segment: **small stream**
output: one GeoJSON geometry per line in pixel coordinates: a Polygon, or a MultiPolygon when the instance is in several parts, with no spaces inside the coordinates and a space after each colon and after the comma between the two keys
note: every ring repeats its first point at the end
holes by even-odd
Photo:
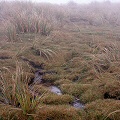
{"type": "MultiPolygon", "coordinates": [[[[35,72],[35,78],[33,79],[33,83],[37,84],[35,83],[40,84],[43,82],[42,76],[46,73],[44,73],[42,71],[42,69],[39,69],[39,70],[35,72]]],[[[71,105],[76,108],[80,109],[84,109],[85,104],[84,106],[83,102],[82,104],[78,98],[77,99],[76,97],[71,105]]],[[[50,85],[52,86],[49,86],[50,91],[58,95],[62,95],[62,91],[56,86],[50,85]]]]}
{"type": "Polygon", "coordinates": [[[58,95],[62,95],[62,93],[60,89],[58,87],[54,86],[50,86],[49,89],[50,87],[50,91],[58,95]]]}
{"type": "Polygon", "coordinates": [[[72,103],[73,107],[81,109],[84,109],[85,105],[78,100],[74,100],[73,105],[72,103]]]}
{"type": "MultiPolygon", "coordinates": [[[[78,98],[75,98],[75,99],[72,104],[72,106],[76,108],[83,109],[84,108],[84,104],[82,104],[78,98]]],[[[50,91],[58,95],[62,95],[62,93],[60,89],[58,87],[54,86],[50,86],[49,89],[50,87],[50,91]]]]}

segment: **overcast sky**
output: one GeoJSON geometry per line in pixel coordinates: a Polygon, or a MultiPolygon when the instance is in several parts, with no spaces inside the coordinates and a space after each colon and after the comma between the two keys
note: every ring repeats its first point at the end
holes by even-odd
{"type": "MultiPolygon", "coordinates": [[[[60,4],[61,3],[66,3],[70,1],[73,1],[77,3],[89,3],[93,1],[97,1],[101,2],[106,1],[108,0],[33,0],[31,1],[44,2],[56,3],[60,4]]],[[[110,0],[108,1],[114,2],[120,2],[120,0],[110,0]]]]}
{"type": "MultiPolygon", "coordinates": [[[[68,3],[69,1],[73,1],[77,3],[89,3],[93,1],[104,2],[105,1],[118,2],[120,3],[120,0],[26,0],[28,1],[41,2],[55,3],[55,4],[68,3]]],[[[18,1],[16,0],[0,0],[1,1],[18,1]]],[[[25,0],[17,0],[20,1],[27,1],[25,0]]]]}

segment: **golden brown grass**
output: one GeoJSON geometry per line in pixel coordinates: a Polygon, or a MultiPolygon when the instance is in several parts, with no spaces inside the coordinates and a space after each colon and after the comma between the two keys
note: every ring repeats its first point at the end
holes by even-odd
{"type": "Polygon", "coordinates": [[[46,94],[41,98],[41,102],[45,104],[55,105],[59,105],[63,104],[66,105],[64,104],[69,104],[73,102],[74,101],[74,97],[66,94],[64,95],[48,94],[46,94]]]}
{"type": "Polygon", "coordinates": [[[55,83],[56,85],[69,84],[73,83],[71,80],[67,79],[59,79],[61,80],[57,80],[55,83]]]}
{"type": "Polygon", "coordinates": [[[62,84],[60,87],[63,92],[67,94],[73,95],[77,97],[81,97],[79,96],[88,89],[90,89],[88,88],[92,86],[89,84],[79,84],[73,83],[75,84],[62,84]]]}
{"type": "Polygon", "coordinates": [[[80,118],[79,113],[75,108],[65,105],[56,105],[58,106],[52,105],[54,106],[44,106],[38,109],[37,111],[37,115],[39,115],[34,119],[39,120],[44,120],[48,119],[57,120],[81,120],[81,116],[80,118]]]}
{"type": "MultiPolygon", "coordinates": [[[[27,115],[32,113],[32,114],[34,113],[37,106],[38,104],[39,106],[41,96],[36,96],[36,98],[34,98],[34,95],[32,95],[29,89],[29,87],[27,81],[27,75],[26,78],[23,76],[23,72],[21,64],[18,61],[16,67],[16,71],[15,73],[11,73],[11,72],[8,68],[7,72],[9,72],[9,77],[4,75],[5,74],[1,73],[0,84],[1,82],[1,95],[2,95],[0,100],[2,105],[3,103],[5,106],[5,108],[8,104],[9,105],[12,107],[10,108],[14,113],[14,109],[22,112],[23,116],[25,115],[27,118],[27,115]]],[[[11,112],[10,116],[12,115],[14,117],[11,112]]],[[[3,117],[5,116],[3,115],[2,115],[3,117]]]]}
{"type": "Polygon", "coordinates": [[[99,100],[94,102],[93,102],[87,105],[86,106],[85,110],[86,110],[88,117],[87,119],[96,120],[96,119],[105,120],[105,119],[108,120],[106,119],[110,120],[108,119],[119,120],[120,118],[119,119],[119,115],[120,117],[119,112],[114,112],[117,111],[120,109],[120,104],[119,106],[120,102],[116,100],[117,101],[111,100],[99,100]]]}
{"type": "Polygon", "coordinates": [[[119,120],[120,106],[119,102],[120,96],[120,74],[120,44],[119,31],[120,33],[119,20],[120,12],[119,8],[120,4],[112,4],[108,2],[100,3],[92,3],[88,5],[79,5],[70,3],[65,5],[55,5],[43,3],[39,4],[28,2],[22,2],[0,2],[0,52],[0,70],[1,74],[0,93],[0,116],[7,120],[10,119],[16,119],[20,120],[22,119],[29,120],[27,119],[44,120],[48,119],[53,120],[119,120]],[[44,71],[47,72],[43,77],[45,84],[31,85],[31,89],[27,84],[34,76],[35,71],[39,69],[41,63],[45,63],[44,71]],[[73,101],[73,96],[78,98],[87,105],[84,110],[77,110],[74,108],[67,105],[73,101]],[[48,87],[50,84],[59,86],[64,95],[59,96],[51,93],[48,87]],[[45,95],[40,99],[41,95],[45,95]],[[15,61],[17,61],[17,67],[15,61]],[[19,66],[18,63],[22,63],[19,66]],[[54,71],[50,73],[49,71],[54,71]]]}

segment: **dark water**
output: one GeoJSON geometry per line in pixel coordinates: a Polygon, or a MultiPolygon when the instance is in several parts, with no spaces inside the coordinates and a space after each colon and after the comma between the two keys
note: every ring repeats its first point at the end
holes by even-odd
{"type": "Polygon", "coordinates": [[[72,104],[75,108],[84,109],[85,105],[83,104],[78,100],[74,100],[73,104],[72,104]]]}
{"type": "Polygon", "coordinates": [[[42,81],[42,74],[41,76],[40,71],[37,71],[35,74],[34,83],[41,83],[42,81]]]}

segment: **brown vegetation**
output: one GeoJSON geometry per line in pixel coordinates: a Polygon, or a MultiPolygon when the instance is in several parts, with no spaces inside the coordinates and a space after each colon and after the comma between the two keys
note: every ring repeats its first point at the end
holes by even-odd
{"type": "Polygon", "coordinates": [[[120,118],[120,74],[120,9],[120,4],[105,2],[101,3],[95,2],[85,5],[73,4],[56,5],[44,3],[20,2],[21,1],[13,2],[0,1],[0,6],[0,120],[119,120],[120,118]],[[35,72],[41,69],[43,70],[42,83],[38,84],[36,83],[32,84],[35,76],[35,72]],[[83,110],[72,107],[71,104],[75,98],[80,99],[81,102],[85,103],[85,107],[83,110]],[[52,85],[60,86],[59,87],[64,95],[57,95],[51,92],[49,88],[52,85]]]}

